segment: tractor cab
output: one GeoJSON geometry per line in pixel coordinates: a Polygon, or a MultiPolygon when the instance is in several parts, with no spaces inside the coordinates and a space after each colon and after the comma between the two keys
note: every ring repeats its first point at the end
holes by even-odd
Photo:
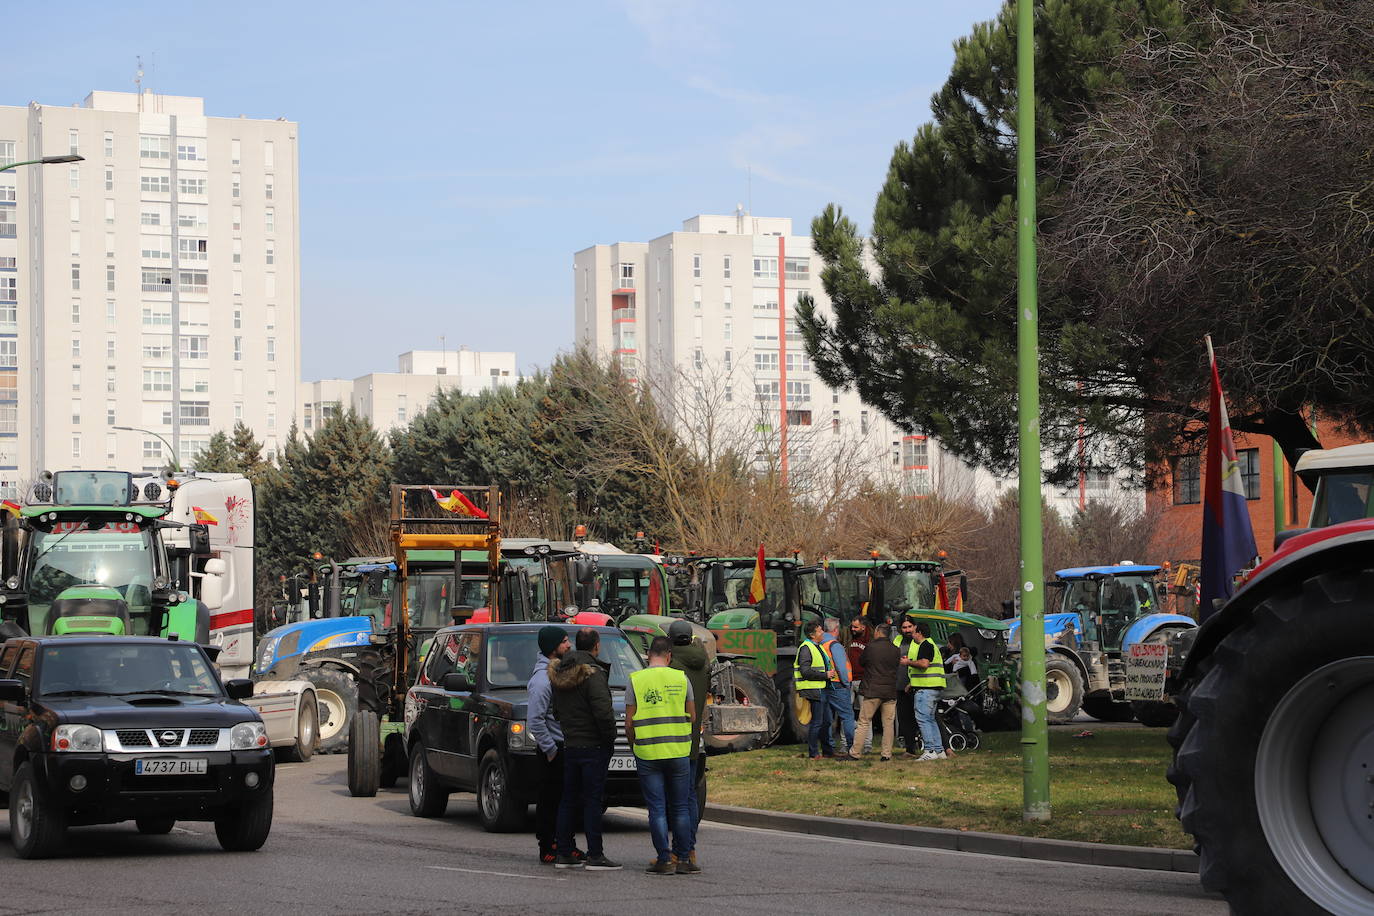
{"type": "Polygon", "coordinates": [[[691,604],[697,609],[710,629],[762,629],[791,634],[798,620],[821,617],[815,611],[803,612],[796,571],[802,566],[795,558],[764,558],[764,595],[756,602],[751,601],[750,590],[754,577],[756,557],[692,558],[690,562],[697,572],[691,604]]]}
{"type": "MultiPolygon", "coordinates": [[[[1308,529],[1321,528],[1349,521],[1374,517],[1374,443],[1363,443],[1330,449],[1307,451],[1300,457],[1295,467],[1295,473],[1314,488],[1313,507],[1308,529]]],[[[1285,537],[1301,533],[1301,529],[1282,532],[1285,537]]]]}
{"type": "MultiPolygon", "coordinates": [[[[1052,585],[1062,588],[1059,604],[1060,615],[1055,622],[1064,629],[1063,640],[1097,646],[1110,653],[1121,653],[1126,634],[1135,623],[1158,612],[1164,603],[1158,580],[1162,566],[1122,564],[1114,566],[1081,567],[1059,570],[1052,585]]],[[[1047,636],[1048,632],[1051,621],[1047,616],[1047,636]]]]}

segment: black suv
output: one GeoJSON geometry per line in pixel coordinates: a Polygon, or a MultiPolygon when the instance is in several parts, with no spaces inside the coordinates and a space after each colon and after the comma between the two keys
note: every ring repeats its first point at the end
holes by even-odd
{"type": "Polygon", "coordinates": [[[134,820],[141,834],[168,834],[177,820],[213,820],[220,845],[227,850],[255,850],[265,843],[272,821],[274,764],[265,729],[258,713],[238,701],[252,694],[252,682],[233,679],[223,686],[205,648],[193,643],[154,638],[59,636],[9,639],[0,651],[0,789],[8,793],[12,844],[21,858],[42,858],[58,850],[67,827],[134,820]]]}
{"type": "MultiPolygon", "coordinates": [[[[530,804],[537,798],[541,770],[536,765],[537,744],[527,729],[528,681],[539,656],[537,633],[545,624],[495,623],[452,627],[439,630],[424,662],[418,683],[408,691],[405,706],[406,742],[410,771],[410,802],[414,814],[439,817],[446,808],[448,795],[455,791],[477,792],[480,822],[489,832],[520,829],[530,804]]],[[[596,626],[601,638],[600,658],[611,665],[609,680],[617,721],[617,738],[606,785],[607,804],[642,804],[634,757],[624,736],[625,693],[631,672],[643,668],[643,661],[620,629],[596,626]]],[[[566,625],[570,639],[583,627],[566,625]]]]}

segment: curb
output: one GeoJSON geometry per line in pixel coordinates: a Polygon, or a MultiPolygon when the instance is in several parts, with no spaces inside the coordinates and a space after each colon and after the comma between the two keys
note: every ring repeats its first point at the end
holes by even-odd
{"type": "Polygon", "coordinates": [[[868,822],[859,820],[795,814],[707,803],[705,818],[719,823],[903,846],[923,847],[982,854],[1060,862],[1197,874],[1198,858],[1193,851],[1105,844],[868,822]]]}

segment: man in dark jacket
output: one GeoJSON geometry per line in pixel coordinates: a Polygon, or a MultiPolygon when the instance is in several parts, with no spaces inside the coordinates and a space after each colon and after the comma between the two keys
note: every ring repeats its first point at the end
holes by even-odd
{"type": "Polygon", "coordinates": [[[808,756],[814,760],[835,756],[830,729],[830,720],[825,692],[827,685],[835,679],[833,662],[821,644],[822,627],[819,621],[812,620],[804,625],[803,632],[805,638],[799,647],[794,662],[794,687],[796,694],[809,702],[811,717],[807,733],[808,756]]]}
{"type": "Polygon", "coordinates": [[[556,867],[613,870],[623,867],[605,857],[601,830],[606,776],[616,737],[616,722],[609,686],[609,664],[599,660],[600,638],[596,631],[588,628],[577,632],[574,650],[549,663],[549,680],[553,690],[553,704],[564,738],[564,787],[558,814],[556,867]],[[583,862],[569,853],[574,849],[573,827],[579,805],[582,809],[588,856],[583,862]]]}
{"type": "Polygon", "coordinates": [[[699,640],[695,639],[691,624],[684,620],[676,620],[668,626],[668,635],[673,642],[670,667],[683,671],[687,678],[696,701],[697,717],[693,725],[693,741],[691,755],[693,766],[690,808],[695,824],[700,822],[701,800],[696,797],[704,773],[705,757],[702,747],[702,726],[707,697],[710,693],[710,673],[707,652],[699,640]]]}
{"type": "Polygon", "coordinates": [[[897,681],[901,652],[891,640],[890,626],[883,624],[877,628],[874,638],[868,642],[861,654],[861,663],[864,674],[861,689],[863,699],[854,741],[850,749],[850,757],[859,759],[871,728],[874,714],[880,710],[883,731],[880,761],[890,761],[892,756],[898,688],[897,681]]]}

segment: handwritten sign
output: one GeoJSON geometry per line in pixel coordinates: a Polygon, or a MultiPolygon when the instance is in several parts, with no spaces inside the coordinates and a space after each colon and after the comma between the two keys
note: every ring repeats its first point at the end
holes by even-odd
{"type": "Polygon", "coordinates": [[[1162,644],[1148,643],[1133,643],[1124,658],[1126,675],[1125,694],[1126,700],[1157,701],[1163,700],[1168,654],[1168,647],[1162,644]]]}
{"type": "Polygon", "coordinates": [[[777,634],[771,630],[714,630],[717,640],[717,649],[719,653],[748,656],[752,657],[751,663],[768,674],[774,674],[777,668],[777,634]]]}

